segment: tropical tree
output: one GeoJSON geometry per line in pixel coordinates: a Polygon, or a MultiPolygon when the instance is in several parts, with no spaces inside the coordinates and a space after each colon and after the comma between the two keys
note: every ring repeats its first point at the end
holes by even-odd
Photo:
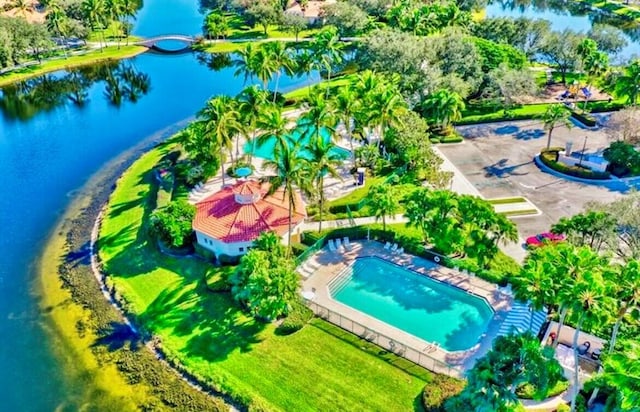
{"type": "MultiPolygon", "coordinates": [[[[82,0],[81,7],[84,18],[92,31],[100,30],[102,39],[104,42],[104,32],[103,32],[107,17],[105,1],[103,0],[82,0]]],[[[101,50],[102,48],[102,42],[101,44],[101,50]]]]}
{"type": "Polygon", "coordinates": [[[379,139],[383,140],[388,129],[391,127],[397,126],[400,122],[401,114],[407,109],[406,104],[402,96],[396,88],[387,83],[383,89],[373,98],[374,104],[370,108],[371,111],[370,118],[371,123],[378,126],[379,130],[379,139]]]}
{"type": "Polygon", "coordinates": [[[266,106],[266,107],[257,120],[258,127],[262,132],[254,141],[252,153],[253,156],[256,146],[260,147],[269,141],[274,140],[281,145],[286,145],[293,131],[289,128],[288,121],[282,114],[282,107],[273,104],[266,106]]]}
{"type": "MultiPolygon", "coordinates": [[[[211,139],[210,134],[204,133],[205,125],[203,121],[197,121],[191,123],[178,134],[177,141],[181,144],[195,168],[202,171],[202,176],[209,177],[213,175],[219,167],[219,148],[215,139],[211,139]]],[[[195,180],[191,183],[195,183],[200,180],[201,174],[197,173],[196,179],[187,179],[188,181],[195,180]]]]}
{"type": "Polygon", "coordinates": [[[225,14],[217,10],[213,10],[206,16],[203,29],[206,35],[209,39],[217,39],[221,38],[225,39],[229,28],[229,17],[225,14]]]}
{"type": "Polygon", "coordinates": [[[361,102],[357,97],[355,91],[350,83],[340,88],[334,99],[335,108],[339,118],[345,130],[347,139],[349,140],[350,144],[351,153],[355,156],[353,144],[353,120],[354,114],[362,109],[361,102]]]}
{"type": "Polygon", "coordinates": [[[220,164],[222,175],[222,184],[225,185],[224,150],[227,149],[233,162],[233,155],[232,150],[235,136],[242,131],[242,127],[240,121],[240,116],[237,108],[238,104],[234,99],[223,95],[214,98],[208,101],[203,109],[198,112],[197,117],[202,123],[204,132],[208,139],[213,140],[219,151],[220,164]]]}
{"type": "Polygon", "coordinates": [[[627,100],[632,106],[636,105],[638,95],[640,92],[640,60],[636,59],[623,69],[624,71],[622,75],[618,77],[615,86],[615,92],[620,96],[625,96],[627,100]]]}
{"type": "Polygon", "coordinates": [[[311,83],[310,79],[311,73],[315,67],[314,57],[308,50],[304,49],[298,52],[294,57],[295,72],[298,77],[306,76],[309,92],[311,89],[311,83]]]}
{"type": "Polygon", "coordinates": [[[150,218],[150,228],[151,232],[168,245],[172,247],[179,248],[188,245],[193,236],[192,223],[195,216],[196,208],[184,200],[177,200],[169,203],[164,207],[153,212],[150,218]]]}
{"type": "Polygon", "coordinates": [[[441,130],[446,132],[451,123],[458,121],[462,118],[462,111],[466,107],[460,95],[445,89],[441,89],[427,97],[421,104],[421,109],[426,118],[431,120],[441,128],[441,130]]]}
{"type": "Polygon", "coordinates": [[[284,42],[275,41],[266,43],[263,48],[267,57],[277,69],[275,74],[276,78],[273,100],[274,104],[276,101],[279,83],[280,78],[283,72],[290,76],[294,74],[295,70],[295,65],[294,61],[286,47],[284,42]]]}
{"type": "Polygon", "coordinates": [[[640,343],[629,340],[622,344],[623,350],[616,352],[605,358],[604,363],[604,375],[605,381],[616,389],[618,395],[617,400],[621,411],[635,412],[640,404],[640,343]]]}
{"type": "MultiPolygon", "coordinates": [[[[268,90],[268,83],[279,73],[281,69],[278,62],[270,52],[268,45],[272,43],[268,43],[260,47],[254,57],[253,66],[255,72],[254,73],[259,80],[261,80],[264,89],[268,90]]],[[[274,94],[274,103],[275,101],[275,92],[274,94]]]]}
{"type": "Polygon", "coordinates": [[[376,222],[380,219],[382,219],[383,225],[383,231],[386,231],[386,218],[389,217],[393,218],[400,208],[397,192],[392,184],[386,183],[371,186],[367,197],[367,204],[371,210],[375,217],[376,222]]]}
{"type": "Polygon", "coordinates": [[[327,73],[327,84],[326,93],[328,96],[332,70],[335,65],[342,62],[344,45],[340,42],[339,37],[335,28],[329,27],[316,34],[311,44],[311,50],[317,65],[325,69],[327,73]]]}
{"type": "Polygon", "coordinates": [[[258,52],[258,48],[254,47],[254,43],[249,42],[245,47],[237,51],[236,54],[239,57],[233,61],[233,65],[237,68],[233,75],[237,76],[242,75],[244,79],[244,84],[246,84],[248,80],[253,80],[253,77],[257,75],[256,64],[256,56],[258,52]]]}
{"type": "Polygon", "coordinates": [[[569,111],[561,104],[553,104],[547,107],[545,112],[542,116],[542,120],[544,124],[544,129],[548,131],[547,149],[549,149],[551,145],[551,140],[552,134],[555,128],[563,126],[567,127],[569,129],[573,126],[569,119],[570,115],[569,111]]]}
{"type": "Polygon", "coordinates": [[[361,110],[354,112],[354,126],[362,130],[367,129],[372,130],[376,125],[370,108],[376,104],[375,100],[384,88],[385,84],[382,75],[371,70],[366,70],[357,75],[353,88],[357,98],[361,106],[367,110],[361,110]]]}
{"type": "MultiPolygon", "coordinates": [[[[68,35],[69,27],[69,19],[64,11],[58,2],[54,0],[49,2],[47,5],[48,12],[46,16],[46,21],[47,29],[53,34],[61,38],[64,43],[68,35]]],[[[62,48],[66,59],[67,57],[67,49],[66,44],[62,48]]]]}
{"type": "MultiPolygon", "coordinates": [[[[244,89],[236,98],[238,105],[238,110],[243,128],[244,133],[246,140],[251,142],[252,146],[252,150],[249,157],[252,158],[255,150],[255,146],[257,138],[257,130],[258,124],[265,110],[267,110],[269,101],[267,92],[256,85],[252,85],[244,89]]],[[[235,155],[238,156],[238,148],[235,155]]]]}
{"type": "Polygon", "coordinates": [[[640,315],[640,262],[637,260],[631,260],[622,265],[618,266],[617,270],[610,272],[612,275],[611,283],[614,293],[612,297],[617,308],[615,312],[615,321],[609,343],[608,353],[610,354],[614,352],[620,326],[625,319],[637,319],[640,315]]]}
{"type": "Polygon", "coordinates": [[[310,192],[309,185],[310,177],[308,161],[300,155],[298,143],[289,136],[283,136],[277,139],[273,155],[273,159],[265,161],[264,167],[270,170],[276,174],[265,179],[271,184],[270,190],[271,194],[281,188],[283,192],[283,200],[288,200],[288,253],[291,254],[292,218],[293,211],[299,206],[297,203],[296,187],[305,192],[310,192]]]}
{"type": "Polygon", "coordinates": [[[596,251],[601,251],[609,245],[612,238],[616,236],[616,223],[615,218],[605,211],[588,211],[569,217],[562,217],[557,223],[552,226],[551,231],[557,234],[564,234],[569,242],[577,246],[587,246],[596,251]]]}
{"type": "Polygon", "coordinates": [[[309,166],[311,169],[311,176],[313,180],[313,185],[319,201],[319,224],[318,231],[322,232],[322,224],[325,198],[324,189],[324,178],[328,176],[336,178],[341,178],[337,169],[342,163],[343,157],[335,150],[337,146],[330,140],[321,135],[316,135],[310,139],[308,145],[303,149],[309,153],[309,166]]]}
{"type": "Polygon", "coordinates": [[[300,41],[299,40],[299,34],[308,27],[309,24],[307,19],[305,17],[298,15],[289,13],[285,13],[280,24],[282,31],[294,34],[296,42],[300,41]]]}
{"type": "Polygon", "coordinates": [[[413,192],[408,198],[405,215],[408,219],[407,225],[421,230],[425,242],[433,245],[436,251],[445,254],[460,250],[463,243],[463,233],[458,229],[459,219],[457,215],[458,199],[453,192],[442,190],[432,191],[426,188],[422,188],[413,192]]]}
{"type": "Polygon", "coordinates": [[[514,293],[514,297],[518,300],[524,302],[529,302],[531,314],[530,315],[529,330],[532,330],[533,318],[533,313],[542,309],[551,306],[555,303],[553,290],[554,280],[546,269],[545,264],[538,259],[527,259],[524,264],[519,273],[514,276],[511,283],[514,293]]]}
{"type": "Polygon", "coordinates": [[[316,85],[311,91],[305,100],[305,105],[306,111],[300,118],[298,123],[306,135],[311,135],[317,138],[321,138],[323,129],[332,139],[335,139],[336,133],[337,118],[336,111],[331,100],[327,99],[320,89],[316,85]]]}

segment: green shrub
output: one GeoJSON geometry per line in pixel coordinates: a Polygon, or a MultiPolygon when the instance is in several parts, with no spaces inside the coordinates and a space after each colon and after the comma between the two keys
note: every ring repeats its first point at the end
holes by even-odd
{"type": "Polygon", "coordinates": [[[589,127],[593,127],[597,125],[597,122],[595,118],[586,112],[576,110],[572,110],[571,113],[571,117],[572,117],[582,123],[586,126],[589,127]]]}
{"type": "Polygon", "coordinates": [[[301,243],[294,243],[292,242],[291,246],[293,254],[296,256],[298,256],[305,252],[308,248],[309,246],[305,244],[301,243]]]}
{"type": "Polygon", "coordinates": [[[612,143],[606,150],[605,148],[603,155],[606,160],[610,162],[611,170],[618,176],[630,175],[635,176],[640,175],[640,152],[635,149],[634,145],[621,141],[617,141],[612,143]]]}
{"type": "Polygon", "coordinates": [[[289,335],[301,329],[310,321],[313,316],[313,312],[301,302],[298,301],[292,304],[287,316],[276,329],[276,333],[280,335],[289,335]]]}
{"type": "Polygon", "coordinates": [[[464,381],[463,381],[443,375],[435,374],[430,381],[424,388],[422,394],[422,401],[425,412],[444,412],[444,402],[448,399],[459,394],[463,389],[465,385],[464,381]]]}
{"type": "Polygon", "coordinates": [[[457,133],[453,133],[446,136],[441,137],[440,142],[443,143],[458,143],[464,141],[463,137],[459,134],[457,133]]]}
{"type": "MultiPolygon", "coordinates": [[[[518,387],[516,391],[516,395],[521,399],[534,399],[534,395],[536,394],[536,388],[529,383],[525,383],[525,384],[518,387]]],[[[557,382],[555,386],[549,389],[548,394],[547,392],[546,397],[552,397],[560,394],[567,390],[569,386],[569,381],[565,380],[560,380],[562,381],[557,382]]]]}
{"type": "Polygon", "coordinates": [[[570,176],[587,179],[596,180],[605,180],[610,178],[610,174],[607,172],[598,172],[576,166],[569,166],[559,162],[557,162],[557,152],[546,151],[541,153],[539,157],[541,162],[550,168],[556,171],[570,176]]]}
{"type": "Polygon", "coordinates": [[[153,212],[150,218],[150,228],[151,234],[157,237],[167,245],[176,248],[181,248],[189,244],[193,238],[192,223],[196,211],[195,207],[184,200],[177,200],[169,203],[166,207],[157,210],[153,212]]]}

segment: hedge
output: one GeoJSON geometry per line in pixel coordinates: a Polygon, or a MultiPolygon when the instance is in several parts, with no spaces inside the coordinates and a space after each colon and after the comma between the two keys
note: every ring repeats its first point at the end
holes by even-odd
{"type": "Polygon", "coordinates": [[[291,305],[291,308],[287,316],[276,329],[276,333],[280,335],[289,335],[303,328],[313,317],[313,312],[301,302],[296,302],[291,305]]]}
{"type": "Polygon", "coordinates": [[[571,110],[571,117],[588,127],[594,127],[598,124],[595,118],[586,112],[579,111],[575,110],[571,110]]]}
{"type": "Polygon", "coordinates": [[[544,165],[560,173],[575,177],[594,180],[606,180],[610,178],[610,174],[607,172],[598,172],[576,166],[569,166],[557,161],[557,152],[551,151],[544,151],[540,153],[539,158],[544,165]]]}
{"type": "Polygon", "coordinates": [[[456,379],[443,375],[436,374],[428,384],[424,388],[422,394],[422,402],[425,412],[445,412],[444,405],[445,401],[452,397],[457,395],[461,392],[465,386],[465,382],[461,380],[456,379]]]}

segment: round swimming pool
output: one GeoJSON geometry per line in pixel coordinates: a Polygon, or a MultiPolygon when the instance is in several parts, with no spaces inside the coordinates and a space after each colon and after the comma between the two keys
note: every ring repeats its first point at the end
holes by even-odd
{"type": "Polygon", "coordinates": [[[252,168],[250,167],[239,167],[241,168],[237,168],[234,172],[237,177],[242,178],[250,176],[253,172],[252,168]]]}

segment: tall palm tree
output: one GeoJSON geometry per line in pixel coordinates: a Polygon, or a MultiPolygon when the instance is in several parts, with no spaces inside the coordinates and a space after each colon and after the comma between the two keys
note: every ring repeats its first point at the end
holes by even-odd
{"type": "MultiPolygon", "coordinates": [[[[251,141],[252,149],[250,156],[251,160],[255,150],[258,123],[263,113],[267,109],[268,99],[268,93],[256,85],[252,85],[244,89],[236,98],[239,104],[238,109],[244,127],[245,137],[247,141],[251,141]]],[[[238,151],[235,155],[238,156],[238,151]]]]}
{"type": "Polygon", "coordinates": [[[295,72],[298,77],[306,76],[309,92],[311,89],[311,82],[310,78],[311,74],[315,67],[315,62],[313,56],[307,49],[304,49],[295,55],[294,60],[295,72]]]}
{"type": "Polygon", "coordinates": [[[535,259],[527,259],[524,265],[518,274],[513,279],[512,283],[515,298],[520,301],[525,302],[529,302],[531,312],[530,317],[529,330],[531,330],[533,321],[533,312],[541,310],[546,306],[550,306],[552,302],[551,288],[553,281],[545,267],[541,262],[535,259]]]}
{"type": "Polygon", "coordinates": [[[376,125],[374,117],[370,108],[374,106],[376,98],[384,87],[384,81],[381,75],[370,70],[366,70],[366,71],[359,73],[354,83],[354,88],[357,98],[363,108],[363,110],[354,114],[354,117],[358,120],[356,126],[361,129],[362,133],[366,131],[368,136],[372,130],[376,125]]]}
{"type": "Polygon", "coordinates": [[[92,31],[100,30],[102,40],[100,44],[102,51],[102,42],[104,42],[104,26],[106,22],[106,8],[104,0],[82,0],[81,7],[84,19],[88,24],[92,31]]]}
{"type": "Polygon", "coordinates": [[[267,57],[271,60],[273,65],[277,68],[276,75],[276,81],[274,91],[273,102],[276,103],[279,83],[280,78],[283,72],[290,76],[293,75],[295,68],[294,62],[284,42],[275,41],[266,43],[263,48],[267,57]]]}
{"type": "Polygon", "coordinates": [[[383,231],[386,231],[386,217],[393,217],[399,209],[399,202],[395,187],[388,183],[383,183],[383,184],[371,186],[369,190],[368,199],[368,205],[374,214],[376,222],[381,218],[383,223],[383,231]]]}
{"type": "MultiPolygon", "coordinates": [[[[105,14],[107,23],[115,23],[119,28],[122,33],[124,32],[123,25],[121,21],[122,16],[125,14],[124,5],[125,7],[123,0],[105,0],[105,14]]],[[[117,37],[118,49],[120,46],[121,36],[119,32],[116,37],[117,37]]]]}
{"type": "Polygon", "coordinates": [[[400,122],[400,114],[407,109],[404,99],[398,90],[388,85],[377,96],[374,104],[371,108],[373,123],[378,125],[379,131],[379,137],[381,141],[384,140],[386,131],[391,127],[397,126],[400,122]]]}
{"type": "Polygon", "coordinates": [[[323,135],[317,135],[311,138],[308,145],[304,147],[304,151],[310,154],[309,161],[311,169],[311,175],[319,202],[319,226],[318,231],[322,232],[322,224],[325,198],[324,191],[324,177],[329,176],[336,178],[340,178],[337,168],[342,163],[343,159],[341,155],[334,150],[337,146],[329,140],[324,139],[323,135]]]}
{"type": "Polygon", "coordinates": [[[335,97],[334,103],[338,116],[344,127],[346,132],[346,136],[350,143],[350,149],[353,156],[355,156],[355,153],[353,145],[354,117],[355,113],[362,109],[361,102],[357,97],[355,91],[351,85],[347,84],[339,89],[339,91],[335,97]]]}
{"type": "Polygon", "coordinates": [[[283,191],[283,200],[288,200],[288,254],[292,253],[291,252],[292,220],[293,211],[297,209],[296,194],[295,195],[296,187],[302,190],[307,190],[310,181],[308,161],[299,155],[299,148],[296,141],[289,137],[284,136],[277,139],[274,151],[274,159],[265,161],[264,166],[276,174],[265,179],[271,184],[270,192],[273,193],[280,189],[283,191]]]}
{"type": "Polygon", "coordinates": [[[307,135],[311,135],[320,139],[322,130],[327,131],[333,140],[335,139],[336,133],[337,118],[335,109],[331,101],[327,99],[322,91],[318,87],[314,87],[309,95],[305,100],[306,112],[300,117],[299,124],[303,129],[307,135]]]}
{"type": "Polygon", "coordinates": [[[544,124],[544,129],[548,131],[548,137],[546,149],[550,149],[552,133],[554,129],[561,126],[565,126],[569,129],[573,126],[569,119],[570,115],[569,111],[561,104],[551,104],[542,116],[542,120],[544,124]]]}
{"type": "Polygon", "coordinates": [[[255,61],[258,50],[254,45],[255,44],[250,42],[243,48],[237,51],[238,58],[233,61],[233,65],[236,67],[236,71],[234,72],[234,76],[243,75],[244,79],[244,84],[246,84],[248,80],[252,81],[254,76],[256,76],[256,65],[255,61]]]}
{"type": "Polygon", "coordinates": [[[204,126],[204,132],[211,140],[215,141],[219,151],[220,164],[222,175],[222,183],[225,187],[224,149],[227,149],[233,162],[233,156],[232,149],[235,136],[241,131],[240,116],[237,109],[237,102],[228,96],[223,95],[214,98],[208,101],[203,109],[198,112],[197,116],[204,126]]]}
{"type": "Polygon", "coordinates": [[[326,93],[328,96],[332,70],[335,65],[342,62],[344,50],[344,45],[340,41],[336,28],[327,28],[316,34],[311,45],[312,52],[317,65],[324,68],[327,72],[327,84],[326,93]]]}
{"type": "MultiPolygon", "coordinates": [[[[257,119],[257,126],[263,132],[254,140],[259,148],[269,141],[275,140],[277,144],[284,145],[287,143],[286,139],[290,139],[291,135],[291,131],[288,125],[288,120],[283,115],[281,106],[275,105],[271,105],[266,108],[257,119]]],[[[256,146],[254,145],[254,151],[256,146]]]]}
{"type": "Polygon", "coordinates": [[[269,52],[269,51],[266,45],[261,47],[256,53],[254,57],[254,72],[256,76],[262,83],[264,89],[268,91],[268,84],[280,70],[280,68],[275,60],[269,52]]]}
{"type": "Polygon", "coordinates": [[[629,103],[634,106],[636,105],[638,94],[640,94],[640,59],[636,59],[624,68],[624,74],[617,79],[615,90],[618,95],[627,97],[629,103]]]}
{"type": "MultiPolygon", "coordinates": [[[[59,36],[64,42],[67,37],[69,29],[69,19],[59,3],[55,0],[48,2],[47,6],[48,12],[46,16],[46,21],[47,29],[56,36],[59,36]]],[[[67,58],[67,49],[66,44],[62,47],[65,58],[67,58]]]]}
{"type": "Polygon", "coordinates": [[[456,93],[445,89],[442,89],[428,96],[423,102],[421,107],[426,117],[432,119],[445,132],[453,122],[459,121],[462,117],[462,111],[466,107],[460,95],[456,93]]]}

